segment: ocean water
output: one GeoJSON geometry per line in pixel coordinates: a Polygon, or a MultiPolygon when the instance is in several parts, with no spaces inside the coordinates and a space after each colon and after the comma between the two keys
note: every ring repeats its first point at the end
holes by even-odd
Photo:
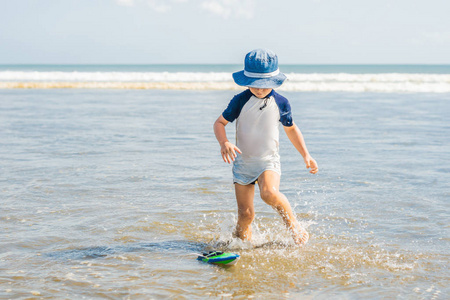
{"type": "MultiPolygon", "coordinates": [[[[289,199],[300,221],[310,232],[310,241],[304,248],[295,246],[277,214],[256,195],[253,245],[244,244],[231,238],[237,215],[230,166],[222,161],[211,126],[237,91],[229,90],[43,89],[0,89],[0,299],[386,299],[448,299],[450,290],[449,256],[450,144],[450,93],[430,92],[326,92],[282,91],[291,103],[295,120],[303,132],[310,152],[319,163],[320,171],[316,176],[308,173],[300,156],[282,132],[281,136],[282,178],[281,189],[289,199]],[[241,258],[237,265],[227,268],[197,262],[195,253],[218,249],[239,253],[241,258]]],[[[234,123],[226,127],[230,139],[234,139],[234,123]]]]}

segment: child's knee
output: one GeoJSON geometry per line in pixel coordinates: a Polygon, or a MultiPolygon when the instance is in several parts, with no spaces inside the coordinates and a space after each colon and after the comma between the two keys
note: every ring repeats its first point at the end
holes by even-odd
{"type": "Polygon", "coordinates": [[[246,208],[244,209],[239,209],[238,212],[240,220],[250,222],[254,220],[255,214],[254,209],[250,208],[246,208]]]}
{"type": "Polygon", "coordinates": [[[262,200],[268,204],[272,206],[277,205],[279,201],[279,192],[275,189],[266,188],[266,189],[261,190],[260,195],[262,200]]]}

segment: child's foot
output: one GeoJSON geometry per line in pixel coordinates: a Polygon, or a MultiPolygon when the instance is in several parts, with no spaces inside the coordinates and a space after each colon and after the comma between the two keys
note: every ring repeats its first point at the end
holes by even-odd
{"type": "Polygon", "coordinates": [[[295,229],[293,234],[294,242],[298,245],[304,245],[308,242],[309,238],[309,234],[303,227],[298,224],[295,229]]]}

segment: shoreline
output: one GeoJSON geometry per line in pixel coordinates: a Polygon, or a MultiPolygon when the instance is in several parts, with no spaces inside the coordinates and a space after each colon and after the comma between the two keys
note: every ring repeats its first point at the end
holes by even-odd
{"type": "MultiPolygon", "coordinates": [[[[150,82],[94,81],[0,81],[0,90],[3,89],[97,89],[160,90],[233,90],[237,91],[245,89],[238,85],[231,81],[209,82],[150,82]]],[[[426,82],[419,83],[415,82],[316,82],[312,81],[298,82],[287,82],[277,90],[283,91],[302,92],[364,92],[387,93],[450,93],[450,84],[446,84],[426,82]]]]}

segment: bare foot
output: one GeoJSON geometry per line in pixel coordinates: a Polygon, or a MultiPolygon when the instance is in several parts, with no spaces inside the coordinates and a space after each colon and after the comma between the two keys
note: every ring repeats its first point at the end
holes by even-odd
{"type": "Polygon", "coordinates": [[[309,233],[299,224],[297,224],[296,228],[292,231],[294,231],[293,234],[294,242],[298,245],[304,245],[308,242],[309,238],[309,233]]]}

